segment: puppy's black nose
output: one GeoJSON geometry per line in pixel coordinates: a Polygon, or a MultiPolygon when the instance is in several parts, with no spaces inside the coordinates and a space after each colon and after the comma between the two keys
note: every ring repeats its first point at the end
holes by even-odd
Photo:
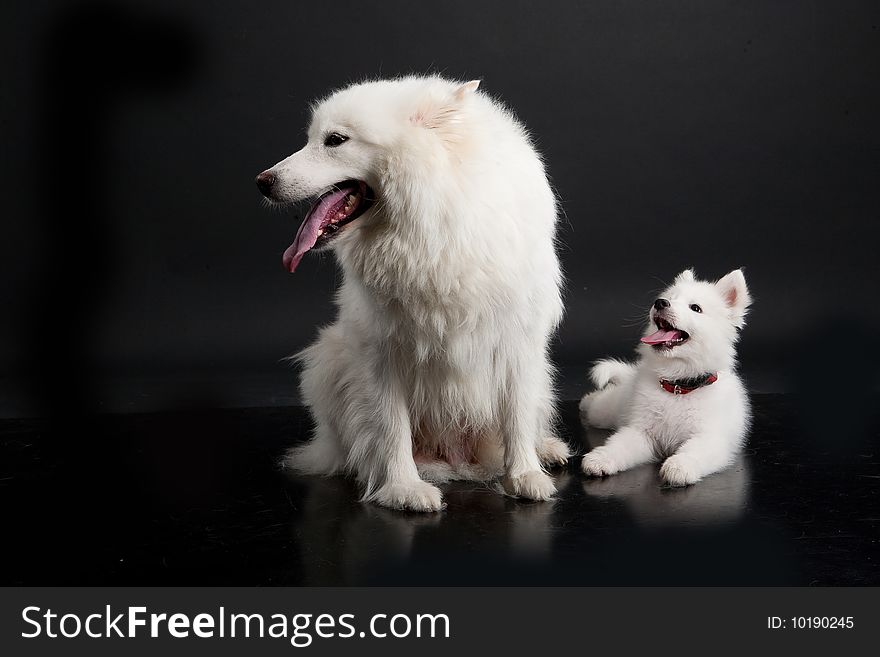
{"type": "Polygon", "coordinates": [[[664,309],[669,307],[670,305],[669,301],[663,298],[659,298],[654,302],[653,306],[656,311],[660,311],[664,309]]]}
{"type": "Polygon", "coordinates": [[[257,186],[263,195],[268,197],[276,181],[276,178],[274,174],[268,171],[264,171],[257,176],[255,180],[257,186]]]}

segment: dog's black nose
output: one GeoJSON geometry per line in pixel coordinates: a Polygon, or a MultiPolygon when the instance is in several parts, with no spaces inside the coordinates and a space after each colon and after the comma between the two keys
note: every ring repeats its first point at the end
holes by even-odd
{"type": "Polygon", "coordinates": [[[654,302],[653,306],[656,311],[660,311],[670,306],[670,302],[663,298],[659,298],[654,302]]]}
{"type": "Polygon", "coordinates": [[[257,186],[263,195],[268,196],[277,179],[274,174],[268,171],[264,171],[257,176],[255,180],[257,186]]]}

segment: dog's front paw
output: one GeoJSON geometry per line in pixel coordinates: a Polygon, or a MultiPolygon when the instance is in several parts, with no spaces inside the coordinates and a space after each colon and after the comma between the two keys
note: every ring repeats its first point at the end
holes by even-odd
{"type": "Polygon", "coordinates": [[[555,484],[549,475],[539,470],[533,470],[517,476],[507,476],[504,480],[504,488],[510,494],[515,496],[533,500],[543,501],[550,500],[556,492],[555,484]]]}
{"type": "Polygon", "coordinates": [[[660,474],[665,483],[672,486],[685,486],[693,484],[700,480],[701,476],[697,467],[697,463],[692,457],[681,455],[673,455],[666,459],[660,470],[660,474]]]}
{"type": "Polygon", "coordinates": [[[544,438],[538,448],[538,455],[542,464],[546,466],[561,466],[567,464],[571,454],[568,445],[560,439],[554,436],[549,436],[544,438]]]}
{"type": "Polygon", "coordinates": [[[395,509],[422,512],[433,512],[441,510],[443,506],[441,491],[436,486],[424,481],[415,482],[386,484],[370,499],[379,505],[395,509]]]}
{"type": "Polygon", "coordinates": [[[613,459],[608,456],[606,452],[602,447],[598,447],[585,455],[582,461],[582,469],[586,475],[599,477],[617,474],[620,469],[613,459]]]}

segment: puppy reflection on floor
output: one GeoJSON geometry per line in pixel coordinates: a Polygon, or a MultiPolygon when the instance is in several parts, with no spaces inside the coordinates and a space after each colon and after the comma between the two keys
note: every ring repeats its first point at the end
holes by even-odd
{"type": "MultiPolygon", "coordinates": [[[[741,517],[748,504],[750,478],[748,456],[741,453],[727,469],[703,480],[698,486],[676,487],[663,486],[657,468],[650,464],[640,466],[620,473],[612,477],[587,479],[582,482],[584,491],[588,496],[623,500],[636,523],[648,527],[721,524],[736,521],[741,517]]],[[[588,427],[585,431],[585,440],[590,449],[602,446],[612,432],[588,427]]]]}

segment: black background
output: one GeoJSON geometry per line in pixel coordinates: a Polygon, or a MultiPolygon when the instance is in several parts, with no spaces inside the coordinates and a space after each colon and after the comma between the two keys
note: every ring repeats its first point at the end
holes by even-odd
{"type": "MultiPolygon", "coordinates": [[[[651,293],[686,265],[711,278],[743,265],[756,300],[740,353],[754,386],[810,392],[817,378],[871,389],[876,361],[878,172],[880,136],[880,6],[873,2],[461,2],[224,2],[8,3],[3,7],[0,187],[3,219],[0,348],[4,413],[136,408],[145,388],[118,383],[127,380],[151,381],[154,406],[181,403],[237,404],[250,395],[267,405],[293,394],[295,380],[278,360],[304,346],[333,315],[331,300],[338,274],[330,258],[309,257],[294,276],[283,272],[280,255],[294,235],[300,214],[264,209],[252,177],[303,144],[309,101],[353,79],[433,71],[461,79],[482,78],[484,90],[507,102],[534,134],[561,200],[560,251],[567,277],[567,313],[554,350],[576,396],[585,364],[603,354],[629,354],[651,293]],[[245,384],[266,373],[279,379],[264,391],[245,384]]],[[[848,403],[823,387],[819,401],[848,403]]]]}
{"type": "MultiPolygon", "coordinates": [[[[880,6],[875,2],[344,2],[68,2],[32,0],[2,4],[0,44],[0,209],[4,230],[0,245],[0,416],[41,416],[0,421],[0,524],[6,531],[0,578],[5,584],[403,584],[856,585],[880,582],[877,530],[877,283],[876,268],[880,126],[880,6]],[[574,399],[584,392],[586,364],[605,354],[630,354],[652,293],[688,264],[709,278],[743,265],[756,300],[739,352],[754,398],[754,427],[748,447],[732,467],[691,488],[663,490],[653,465],[602,480],[585,480],[575,459],[554,474],[560,493],[554,504],[528,504],[467,483],[444,486],[448,511],[426,518],[360,504],[356,484],[343,478],[293,478],[278,470],[278,455],[310,433],[310,418],[296,404],[296,378],[279,359],[306,345],[333,314],[331,298],[339,276],[331,258],[309,257],[292,276],[283,271],[280,256],[294,235],[300,215],[264,208],[252,178],[303,144],[310,100],[362,77],[436,71],[459,79],[482,78],[485,91],[504,99],[531,129],[561,199],[560,251],[567,277],[567,314],[553,349],[563,375],[560,433],[579,454],[604,439],[581,428],[574,399]]],[[[798,613],[849,614],[851,610],[806,608],[798,613]]]]}

